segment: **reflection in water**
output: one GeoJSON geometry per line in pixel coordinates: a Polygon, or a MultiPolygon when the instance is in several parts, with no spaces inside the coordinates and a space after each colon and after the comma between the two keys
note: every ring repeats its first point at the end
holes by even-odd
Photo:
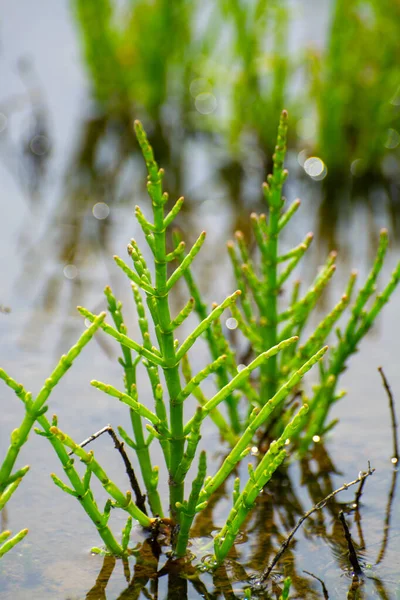
{"type": "Polygon", "coordinates": [[[24,191],[32,207],[41,201],[47,173],[49,159],[51,155],[52,139],[50,131],[49,115],[40,81],[32,63],[27,57],[19,60],[17,67],[20,78],[25,88],[25,93],[15,96],[3,98],[0,102],[0,157],[4,164],[18,184],[24,191]],[[14,135],[11,129],[11,122],[14,116],[21,116],[25,121],[23,131],[17,143],[13,139],[14,135]]]}
{"type": "Polygon", "coordinates": [[[391,505],[394,493],[393,477],[383,531],[382,547],[375,565],[367,565],[373,558],[366,548],[361,526],[361,492],[368,496],[368,485],[373,485],[372,481],[356,491],[354,500],[342,502],[333,497],[324,509],[317,511],[305,521],[303,528],[307,555],[305,559],[295,552],[296,542],[292,542],[267,581],[263,582],[259,575],[272,560],[287,535],[311,503],[316,504],[334,490],[332,478],[337,472],[325,448],[317,443],[310,454],[301,461],[301,481],[308,494],[307,503],[300,499],[300,493],[287,468],[282,468],[270,482],[258,502],[258,506],[247,522],[241,539],[223,565],[210,575],[205,567],[211,532],[215,530],[214,519],[218,513],[218,505],[226,499],[225,488],[220,489],[206,511],[198,515],[194,528],[192,543],[192,562],[185,560],[174,561],[160,539],[147,539],[132,551],[135,558],[132,575],[128,564],[106,556],[95,583],[86,596],[86,600],[105,599],[107,586],[115,567],[119,569],[119,578],[123,577],[128,584],[118,596],[118,600],[143,598],[181,600],[201,597],[212,600],[223,598],[231,600],[243,598],[246,588],[251,589],[251,598],[280,599],[284,577],[290,576],[292,580],[291,592],[296,598],[308,600],[321,598],[321,590],[324,598],[344,597],[347,588],[347,598],[367,598],[373,587],[381,599],[391,598],[388,586],[379,575],[377,566],[382,560],[387,544],[391,505]],[[349,526],[353,514],[360,540],[352,540],[363,571],[359,578],[352,575],[347,553],[348,547],[338,516],[344,509],[349,526]],[[318,540],[323,540],[330,548],[334,562],[327,568],[323,557],[316,560],[313,554],[319,545],[318,540]],[[300,559],[313,566],[301,573],[297,564],[300,559]]]}

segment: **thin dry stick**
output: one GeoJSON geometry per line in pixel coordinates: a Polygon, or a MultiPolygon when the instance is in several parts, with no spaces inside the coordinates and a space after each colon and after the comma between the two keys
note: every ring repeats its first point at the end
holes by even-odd
{"type": "Polygon", "coordinates": [[[342,486],[331,493],[313,507],[301,517],[282,545],[280,549],[270,564],[260,576],[260,582],[265,581],[269,576],[271,572],[289,546],[292,539],[305,520],[315,512],[325,507],[326,504],[337,494],[362,481],[372,474],[376,470],[371,468],[368,462],[368,471],[360,473],[358,478],[342,486]]]}
{"type": "MultiPolygon", "coordinates": [[[[146,496],[142,493],[134,471],[129,459],[125,451],[124,443],[120,442],[112,427],[109,424],[90,436],[78,445],[82,448],[105,433],[108,433],[113,440],[115,447],[120,454],[124,463],[127,474],[133,491],[135,495],[136,505],[147,515],[145,504],[146,496]]],[[[70,455],[74,454],[72,450],[69,454],[70,455]]]]}
{"type": "Polygon", "coordinates": [[[321,583],[323,593],[324,597],[325,600],[329,600],[329,596],[328,591],[323,580],[318,577],[312,573],[305,570],[303,570],[303,572],[309,575],[321,583]]]}
{"type": "Polygon", "coordinates": [[[365,483],[365,479],[363,479],[360,483],[359,487],[358,487],[356,492],[355,497],[353,508],[357,511],[359,511],[359,507],[360,501],[365,483]]]}
{"type": "Polygon", "coordinates": [[[145,504],[146,495],[142,494],[135,474],[132,466],[127,455],[124,447],[124,443],[119,441],[119,440],[111,426],[110,425],[108,432],[114,442],[115,447],[120,454],[123,460],[127,474],[131,484],[132,489],[134,492],[136,500],[136,505],[147,515],[145,504]]]}
{"type": "Polygon", "coordinates": [[[388,396],[391,415],[392,427],[393,444],[393,448],[394,454],[391,461],[395,464],[398,462],[399,458],[398,442],[397,431],[397,423],[395,409],[395,405],[393,395],[387,379],[385,375],[382,367],[379,367],[378,370],[381,376],[383,384],[386,390],[388,396]]]}
{"type": "Polygon", "coordinates": [[[362,575],[362,570],[358,560],[357,554],[355,550],[350,531],[346,522],[343,511],[339,511],[339,518],[341,522],[344,532],[345,537],[348,547],[348,554],[349,558],[353,571],[356,576],[362,575]]]}

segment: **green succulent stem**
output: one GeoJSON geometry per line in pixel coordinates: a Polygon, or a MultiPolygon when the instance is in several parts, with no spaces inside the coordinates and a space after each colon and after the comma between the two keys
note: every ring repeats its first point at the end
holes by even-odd
{"type": "Polygon", "coordinates": [[[0,558],[1,558],[22,540],[28,533],[28,529],[23,529],[18,533],[14,536],[10,538],[11,532],[7,530],[0,533],[0,558]]]}
{"type": "Polygon", "coordinates": [[[25,406],[25,415],[20,426],[11,433],[11,442],[0,469],[0,493],[4,491],[22,446],[26,443],[31,430],[35,422],[47,409],[45,405],[53,389],[71,366],[73,362],[93,336],[104,320],[106,313],[102,313],[93,319],[93,323],[81,336],[78,341],[69,351],[66,355],[62,356],[59,362],[54,370],[43,386],[35,400],[32,400],[20,384],[18,384],[0,368],[0,378],[23,399],[25,406]]]}
{"type": "MultiPolygon", "coordinates": [[[[264,322],[261,328],[263,338],[264,350],[276,345],[278,341],[278,295],[279,291],[278,280],[278,247],[279,223],[283,204],[282,195],[282,187],[287,174],[283,169],[283,163],[286,151],[287,125],[287,112],[283,110],[278,129],[278,135],[274,158],[273,174],[264,185],[264,195],[269,208],[267,227],[267,236],[263,261],[263,269],[265,280],[265,305],[264,322]]],[[[275,394],[279,380],[277,359],[275,356],[262,367],[261,376],[261,400],[264,404],[275,394]]]]}
{"type": "Polygon", "coordinates": [[[123,494],[119,489],[109,478],[104,470],[95,459],[92,451],[87,452],[80,446],[73,441],[70,437],[55,426],[50,426],[49,433],[56,437],[61,443],[71,449],[73,453],[77,455],[80,459],[93,473],[99,480],[108,494],[114,498],[116,505],[126,511],[142,526],[148,528],[154,523],[154,519],[149,518],[146,514],[141,511],[132,500],[130,492],[123,494]]]}

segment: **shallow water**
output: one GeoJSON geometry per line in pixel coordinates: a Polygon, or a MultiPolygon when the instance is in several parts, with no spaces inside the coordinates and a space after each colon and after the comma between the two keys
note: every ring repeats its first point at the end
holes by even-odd
{"type": "MultiPolygon", "coordinates": [[[[112,253],[124,254],[127,240],[138,235],[132,209],[136,203],[147,203],[137,180],[143,172],[131,164],[131,180],[135,181],[131,203],[112,204],[109,217],[103,221],[96,220],[90,206],[83,209],[84,231],[80,230],[75,219],[80,204],[67,203],[70,179],[66,175],[85,118],[90,114],[88,84],[79,56],[76,36],[67,4],[46,2],[40,9],[45,18],[38,19],[35,5],[25,2],[8,6],[1,30],[3,85],[16,108],[0,138],[1,205],[0,266],[2,277],[0,304],[11,309],[9,314],[0,313],[0,365],[35,394],[59,358],[78,337],[84,326],[74,307],[79,303],[97,312],[105,306],[101,292],[108,282],[125,304],[127,325],[134,322],[128,286],[112,261],[112,253]],[[24,55],[34,58],[34,87],[42,92],[46,107],[47,128],[35,133],[50,150],[41,162],[23,151],[21,140],[32,124],[32,106],[15,64],[24,55]],[[71,263],[79,270],[73,279],[66,278],[64,268],[71,263]],[[14,36],[23,26],[23,35],[14,36]]],[[[322,491],[354,479],[370,460],[377,472],[366,482],[360,512],[365,549],[360,552],[368,567],[360,598],[400,598],[399,558],[400,554],[399,495],[393,483],[392,446],[389,407],[376,367],[383,365],[399,407],[400,292],[396,294],[342,377],[342,385],[349,393],[332,411],[340,421],[325,447],[338,471],[328,483],[325,466],[321,475],[322,491]],[[382,552],[390,495],[392,499],[386,547],[382,552]]],[[[44,439],[32,435],[17,464],[32,463],[31,470],[3,514],[1,525],[14,531],[28,526],[30,535],[0,562],[0,598],[18,600],[138,597],[132,589],[121,595],[128,586],[122,563],[117,561],[105,591],[95,584],[103,565],[103,557],[90,555],[89,549],[100,541],[77,503],[54,486],[48,474],[61,472],[57,461],[44,439]]],[[[121,372],[116,360],[118,349],[101,336],[89,345],[50,398],[50,413],[58,413],[61,426],[79,441],[108,423],[122,424],[128,415],[122,405],[88,385],[93,377],[119,386],[121,372]]],[[[229,237],[238,217],[215,177],[205,189],[203,183],[213,169],[208,146],[201,141],[193,147],[193,168],[187,179],[195,182],[193,198],[209,198],[205,203],[198,202],[185,219],[192,238],[203,227],[210,234],[197,272],[208,301],[218,301],[233,289],[225,257],[215,265],[215,253],[229,237]],[[219,287],[210,289],[217,277],[219,287]]],[[[322,598],[320,584],[302,572],[307,570],[324,580],[331,598],[344,598],[352,584],[335,514],[336,508],[323,510],[324,523],[307,524],[297,533],[294,548],[278,566],[277,572],[295,567],[294,598],[322,598]]],[[[337,232],[345,253],[332,289],[331,300],[341,295],[349,263],[358,265],[362,276],[370,261],[369,213],[361,206],[347,225],[354,235],[337,232]]],[[[284,535],[289,523],[319,500],[312,475],[302,487],[298,464],[289,467],[289,477],[275,483],[283,498],[273,522],[284,535]],[[294,495],[301,506],[291,512],[283,499],[294,495]]],[[[261,499],[260,522],[236,550],[248,576],[265,568],[266,534],[271,527],[271,490],[261,499]]],[[[318,185],[292,179],[287,190],[288,199],[305,195],[304,211],[293,221],[288,245],[318,225],[316,217],[320,199],[318,185]]],[[[213,598],[228,597],[242,589],[244,575],[235,561],[229,560],[225,572],[199,575],[213,598]]],[[[7,388],[1,387],[0,456],[8,446],[8,435],[24,415],[18,399],[7,388]]],[[[96,455],[123,490],[128,484],[110,440],[102,438],[96,442],[96,455]]],[[[211,521],[218,528],[229,502],[222,496],[209,523],[197,525],[200,537],[193,541],[193,551],[200,557],[209,551],[211,521]]],[[[301,276],[307,279],[321,258],[316,248],[301,276]]],[[[387,279],[399,253],[392,249],[381,279],[387,279]]],[[[203,447],[215,446],[216,432],[210,427],[202,439],[203,447]]],[[[167,597],[168,577],[158,580],[158,598],[167,597]]],[[[201,597],[201,588],[188,583],[187,598],[201,597]]],[[[347,518],[357,543],[360,538],[352,512],[347,518]]],[[[354,488],[337,497],[338,502],[352,501],[354,488]]],[[[118,514],[112,516],[116,529],[123,527],[123,517],[118,514]]],[[[385,217],[376,212],[374,226],[383,225],[385,217]]],[[[143,533],[137,528],[133,538],[143,543],[143,533]]],[[[225,450],[215,447],[215,461],[225,450]]],[[[138,336],[133,324],[129,330],[133,338],[138,336]]],[[[143,381],[142,402],[148,391],[143,381]]],[[[155,572],[154,564],[149,566],[150,578],[155,572]]],[[[112,571],[110,562],[101,574],[112,571]]],[[[160,493],[166,492],[161,476],[160,493]]],[[[135,560],[129,562],[132,577],[135,560]]],[[[198,356],[199,366],[205,358],[198,356]]]]}

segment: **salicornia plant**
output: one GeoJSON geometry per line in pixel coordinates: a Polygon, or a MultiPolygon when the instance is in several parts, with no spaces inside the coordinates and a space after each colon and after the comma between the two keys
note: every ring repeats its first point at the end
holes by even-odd
{"type": "MultiPolygon", "coordinates": [[[[121,347],[125,389],[121,390],[97,380],[91,384],[129,406],[132,434],[120,426],[119,431],[126,444],[134,450],[140,469],[152,517],[148,516],[144,503],[122,492],[113,482],[95,458],[92,451],[88,452],[59,428],[56,419],[51,426],[43,415],[38,418],[42,434],[49,437],[61,459],[73,487],[68,487],[53,474],[53,479],[59,487],[79,500],[95,523],[108,551],[118,555],[127,554],[132,518],[145,528],[156,528],[161,523],[172,524],[172,543],[175,556],[185,556],[194,516],[205,507],[217,489],[230,475],[241,459],[248,454],[256,431],[267,422],[273,412],[299,383],[303,376],[326,353],[326,347],[318,349],[293,371],[262,407],[255,407],[247,418],[246,426],[239,437],[235,431],[242,429],[235,390],[246,389],[251,373],[297,342],[296,335],[272,344],[243,368],[232,373],[212,398],[206,399],[199,386],[210,374],[217,373],[229,357],[221,352],[212,362],[195,375],[191,375],[187,354],[200,336],[209,331],[228,307],[232,307],[242,292],[236,291],[208,314],[185,340],[175,340],[176,332],[195,307],[197,299],[191,297],[178,315],[172,316],[170,310],[170,295],[179,279],[190,272],[190,266],[205,240],[205,232],[201,233],[191,250],[183,257],[185,243],[180,243],[172,252],[167,250],[167,230],[179,212],[183,199],[179,199],[168,213],[164,210],[169,197],[162,189],[163,172],[157,165],[141,124],[136,121],[135,129],[148,171],[148,192],[151,199],[153,218],[150,222],[137,206],[136,216],[153,256],[154,267],[151,271],[134,239],[128,246],[131,265],[115,256],[116,263],[130,279],[142,338],[141,343],[129,338],[122,314],[122,307],[108,286],[105,293],[115,328],[84,308],[79,309],[82,315],[118,341],[121,347]],[[197,472],[189,493],[185,488],[185,479],[196,458],[203,422],[212,419],[232,444],[232,450],[214,475],[207,477],[206,453],[202,451],[198,456],[197,472]],[[169,507],[162,504],[158,489],[158,467],[153,465],[151,455],[152,443],[159,442],[169,477],[169,507]],[[152,410],[140,402],[136,378],[136,368],[140,359],[146,368],[155,404],[152,410]],[[108,522],[111,507],[123,508],[129,515],[120,545],[109,531],[108,522]],[[103,511],[99,511],[90,486],[91,476],[97,477],[110,497],[103,511]],[[60,445],[69,449],[86,465],[86,471],[82,479],[75,480],[75,471],[71,460],[64,464],[67,453],[60,452],[60,445]],[[192,417],[185,423],[182,406],[190,398],[194,398],[192,417]],[[229,401],[231,428],[217,408],[225,400],[229,401]],[[178,260],[176,268],[169,273],[169,264],[178,260]],[[153,322],[153,330],[149,328],[148,318],[153,322]]],[[[288,441],[300,427],[309,408],[305,404],[293,419],[289,420],[281,436],[272,444],[256,469],[249,469],[249,480],[241,491],[239,481],[235,484],[233,509],[222,531],[215,539],[215,560],[219,563],[225,558],[258,495],[285,457],[288,441]]]]}
{"type": "Polygon", "coordinates": [[[115,261],[130,280],[141,334],[140,342],[129,337],[122,313],[122,306],[109,287],[104,290],[114,327],[105,322],[105,314],[95,315],[81,307],[80,312],[91,325],[78,342],[61,360],[35,400],[17,383],[1,370],[0,375],[24,402],[26,413],[20,428],[13,432],[10,446],[0,471],[0,499],[9,497],[27,470],[12,472],[19,452],[35,422],[39,425],[37,432],[48,439],[62,463],[69,485],[52,475],[54,483],[64,491],[77,499],[95,525],[107,551],[117,556],[125,556],[131,552],[129,545],[132,520],[156,534],[160,526],[171,528],[171,545],[175,557],[185,557],[195,515],[204,510],[254,444],[256,433],[272,440],[256,466],[249,465],[247,483],[236,478],[233,490],[233,505],[224,525],[214,539],[213,565],[221,564],[230,551],[258,496],[285,458],[291,441],[300,438],[304,447],[327,428],[326,421],[332,403],[338,398],[337,381],[347,361],[393,291],[400,276],[400,264],[385,289],[371,301],[387,247],[387,233],[382,231],[377,257],[366,282],[355,299],[347,326],[337,331],[338,341],[326,359],[324,343],[348,304],[355,284],[355,273],[351,276],[344,296],[308,337],[299,340],[318,300],[333,274],[335,255],[331,254],[309,289],[301,296],[298,281],[285,307],[281,306],[280,295],[282,288],[310,244],[311,235],[289,252],[280,253],[279,236],[300,204],[296,201],[283,213],[282,188],[288,172],[283,169],[286,148],[287,113],[283,112],[280,120],[273,172],[263,188],[269,215],[251,215],[259,259],[251,253],[242,233],[236,234],[236,244],[227,244],[239,289],[209,312],[194,281],[190,268],[205,240],[204,231],[186,254],[184,242],[175,237],[175,247],[169,250],[167,232],[183,205],[182,197],[167,211],[168,194],[163,191],[163,170],[159,169],[141,123],[135,122],[135,130],[148,172],[147,185],[153,216],[150,221],[137,206],[136,215],[153,258],[153,265],[149,266],[135,239],[128,244],[128,263],[116,256],[115,261]],[[142,495],[129,459],[113,430],[111,435],[124,458],[134,494],[122,491],[85,445],[98,434],[79,444],[59,427],[56,415],[50,423],[45,414],[48,395],[99,327],[119,343],[123,355],[119,360],[124,372],[124,390],[96,380],[91,385],[129,406],[131,433],[126,426],[117,428],[125,444],[134,452],[146,493],[142,495]],[[231,449],[220,467],[207,477],[207,453],[198,451],[203,425],[212,420],[231,449]],[[230,310],[249,347],[244,358],[239,359],[224,333],[220,320],[226,308],[230,310]],[[211,351],[211,362],[193,376],[188,352],[204,333],[211,351]],[[308,401],[304,395],[299,411],[293,400],[299,393],[303,377],[318,361],[321,380],[308,401]],[[159,467],[153,463],[153,444],[158,444],[168,473],[169,503],[163,503],[158,490],[159,467]],[[176,316],[171,315],[171,295],[180,278],[185,278],[191,293],[188,301],[176,316]],[[139,361],[145,366],[152,392],[153,407],[142,404],[136,374],[139,361]],[[120,542],[110,527],[111,508],[120,508],[129,514],[120,542]],[[180,340],[180,327],[195,309],[201,321],[185,339],[180,340]],[[99,481],[108,495],[104,508],[99,509],[91,484],[93,476],[99,481]],[[202,382],[214,374],[217,390],[210,399],[201,390],[202,382]],[[72,453],[84,464],[83,476],[75,468],[72,453]],[[192,415],[186,422],[183,408],[190,402],[192,415]],[[186,482],[189,470],[196,471],[190,489],[186,482]],[[228,418],[218,409],[224,401],[228,418]],[[238,404],[245,397],[249,404],[238,404]]]}
{"type": "MultiPolygon", "coordinates": [[[[251,214],[251,219],[257,253],[253,253],[241,232],[236,232],[235,242],[228,242],[228,250],[237,284],[241,294],[238,303],[230,307],[235,325],[242,333],[248,345],[247,355],[256,356],[291,336],[298,336],[295,342],[261,365],[259,381],[250,380],[240,390],[252,406],[264,407],[291,374],[314,355],[335,328],[336,338],[325,361],[320,362],[320,380],[307,402],[312,409],[304,416],[302,445],[306,448],[313,437],[322,435],[331,425],[326,422],[332,404],[343,395],[337,391],[339,377],[346,367],[349,356],[357,350],[359,343],[371,327],[380,311],[395,289],[400,278],[400,262],[396,267],[387,285],[380,293],[376,293],[376,282],[382,267],[388,244],[387,230],[382,230],[376,258],[366,281],[353,300],[347,324],[334,328],[351,301],[356,281],[356,272],[351,273],[345,292],[334,307],[320,322],[310,335],[304,336],[304,331],[322,294],[334,273],[336,253],[332,252],[308,289],[300,295],[300,281],[293,282],[289,302],[282,293],[289,278],[311,244],[313,234],[308,234],[300,244],[287,252],[280,252],[280,238],[282,233],[301,203],[296,199],[285,212],[282,189],[288,173],[283,166],[286,152],[287,112],[283,110],[278,131],[278,138],[273,159],[273,172],[262,187],[268,215],[251,214]]],[[[214,322],[208,334],[207,339],[213,359],[222,351],[228,358],[221,366],[217,385],[231,372],[236,371],[239,360],[225,338],[220,323],[214,322]]],[[[281,435],[294,409],[281,403],[281,416],[266,424],[266,432],[273,439],[281,435]]],[[[187,272],[185,278],[191,294],[195,299],[195,308],[201,319],[207,318],[207,310],[192,276],[187,272]]],[[[175,242],[179,244],[179,234],[175,242]]],[[[237,423],[231,420],[232,427],[237,423]]],[[[223,429],[220,434],[226,437],[223,429]]]]}

